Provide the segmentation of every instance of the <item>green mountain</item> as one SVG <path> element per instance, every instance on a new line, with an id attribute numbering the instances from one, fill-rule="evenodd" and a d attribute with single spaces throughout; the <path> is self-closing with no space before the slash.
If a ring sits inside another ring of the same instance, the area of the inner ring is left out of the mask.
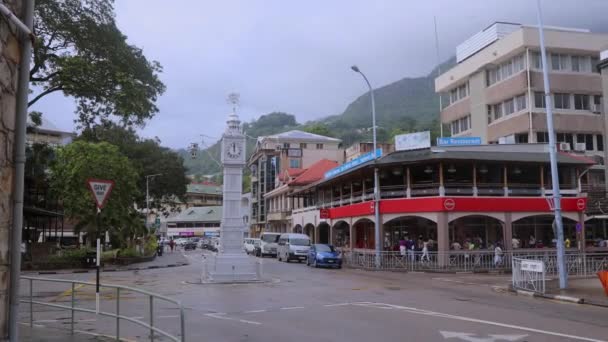
<path id="1" fill-rule="evenodd" d="M 437 74 L 437 67 L 424 77 L 411 78 L 407 77 L 382 87 L 375 89 L 378 141 L 391 141 L 396 134 L 425 130 L 430 130 L 433 137 L 438 136 L 439 128 L 439 100 L 434 91 L 434 79 Z M 275 112 L 263 115 L 259 119 L 244 124 L 243 128 L 248 137 L 247 151 L 249 156 L 255 146 L 255 139 L 260 136 L 278 133 L 293 129 L 299 129 L 340 138 L 346 146 L 358 141 L 371 141 L 371 114 L 369 93 L 367 92 L 348 105 L 343 113 L 303 124 L 298 123 L 294 115 L 280 112 Z M 178 151 L 184 158 L 186 167 L 191 174 L 217 174 L 220 170 L 219 166 L 213 159 L 219 161 L 220 147 L 216 142 L 205 150 L 198 151 L 196 159 L 192 159 L 189 151 L 182 149 Z M 452 58 L 441 65 L 441 70 L 445 70 L 455 63 L 456 59 Z"/>

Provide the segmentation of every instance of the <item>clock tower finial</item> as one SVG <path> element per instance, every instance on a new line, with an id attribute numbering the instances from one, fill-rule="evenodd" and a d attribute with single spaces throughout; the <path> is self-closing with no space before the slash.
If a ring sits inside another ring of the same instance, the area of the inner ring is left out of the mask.
<path id="1" fill-rule="evenodd" d="M 233 92 L 228 95 L 227 99 L 227 103 L 232 104 L 232 112 L 229 116 L 227 122 L 226 134 L 231 135 L 237 135 L 241 134 L 241 129 L 240 124 L 241 122 L 238 117 L 236 113 L 236 108 L 237 110 L 240 100 L 240 94 Z"/>

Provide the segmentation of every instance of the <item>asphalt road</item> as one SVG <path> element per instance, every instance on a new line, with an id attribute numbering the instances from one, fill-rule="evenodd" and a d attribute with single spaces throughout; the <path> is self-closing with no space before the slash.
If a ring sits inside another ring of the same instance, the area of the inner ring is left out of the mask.
<path id="1" fill-rule="evenodd" d="M 186 252 L 190 266 L 133 272 L 119 272 L 102 274 L 102 282 L 134 286 L 181 300 L 186 306 L 186 341 L 460 341 L 608 341 L 608 309 L 583 305 L 554 302 L 496 292 L 493 286 L 507 284 L 509 277 L 483 275 L 371 272 L 355 270 L 313 269 L 297 263 L 280 263 L 275 259 L 263 258 L 263 269 L 267 282 L 256 284 L 222 285 L 199 285 L 203 259 L 200 251 Z M 121 298 L 121 314 L 145 320 L 149 319 L 147 299 L 133 293 L 122 293 Z M 114 335 L 114 320 L 79 312 L 76 317 L 76 329 L 83 331 L 104 331 L 109 335 Z M 35 324 L 53 327 L 69 327 L 70 312 L 35 306 Z M 155 323 L 175 334 L 179 331 L 178 312 L 169 305 L 155 303 Z M 67 286 L 47 285 L 36 289 L 35 296 L 41 300 L 48 300 L 69 305 L 71 294 Z M 121 323 L 121 335 L 131 340 L 146 340 L 148 331 L 128 323 Z M 85 286 L 77 289 L 78 304 L 93 308 L 95 303 L 93 289 Z M 112 310 L 115 306 L 115 293 L 106 290 L 102 295 L 102 310 Z M 92 274 L 75 274 L 61 277 L 93 281 Z M 27 322 L 30 318 L 23 308 L 22 322 Z M 24 295 L 29 290 L 23 285 Z"/>

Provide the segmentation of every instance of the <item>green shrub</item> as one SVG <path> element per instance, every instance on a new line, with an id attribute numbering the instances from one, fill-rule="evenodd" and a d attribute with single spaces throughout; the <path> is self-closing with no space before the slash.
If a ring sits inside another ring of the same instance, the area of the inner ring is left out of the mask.
<path id="1" fill-rule="evenodd" d="M 144 253 L 146 256 L 150 256 L 156 252 L 158 246 L 158 242 L 155 236 L 153 235 L 149 235 L 146 240 L 144 247 Z"/>
<path id="2" fill-rule="evenodd" d="M 136 249 L 133 247 L 129 248 L 120 249 L 118 252 L 118 257 L 125 257 L 127 258 L 132 257 L 136 257 L 140 256 Z"/>
<path id="3" fill-rule="evenodd" d="M 95 252 L 86 248 L 81 248 L 79 249 L 69 249 L 61 250 L 58 254 L 49 256 L 46 262 L 53 263 L 62 263 L 81 262 L 88 252 Z"/>

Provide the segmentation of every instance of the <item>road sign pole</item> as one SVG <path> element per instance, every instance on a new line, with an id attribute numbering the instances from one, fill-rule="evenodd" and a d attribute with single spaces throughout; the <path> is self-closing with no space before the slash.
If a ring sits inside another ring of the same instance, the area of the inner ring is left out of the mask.
<path id="1" fill-rule="evenodd" d="M 96 313 L 99 314 L 100 310 L 100 262 L 101 258 L 100 229 L 100 217 L 101 209 L 98 208 L 96 217 L 97 229 L 96 252 Z"/>

